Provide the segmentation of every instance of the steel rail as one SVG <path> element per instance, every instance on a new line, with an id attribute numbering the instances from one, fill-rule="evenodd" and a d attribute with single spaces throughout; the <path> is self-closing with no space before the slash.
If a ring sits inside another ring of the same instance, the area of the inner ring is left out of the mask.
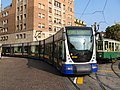
<path id="1" fill-rule="evenodd" d="M 115 62 L 112 62 L 111 67 L 111 68 L 115 75 L 116 74 L 120 79 L 120 75 L 115 71 L 113 67 L 114 65 L 118 60 L 115 60 Z"/>
<path id="2" fill-rule="evenodd" d="M 81 90 L 78 85 L 74 83 L 70 77 L 67 77 L 68 79 L 76 89 L 77 90 Z"/>

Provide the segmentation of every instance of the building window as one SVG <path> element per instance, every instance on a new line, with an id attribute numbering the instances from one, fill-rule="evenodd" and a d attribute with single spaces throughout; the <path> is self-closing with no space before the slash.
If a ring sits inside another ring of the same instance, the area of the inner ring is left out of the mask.
<path id="1" fill-rule="evenodd" d="M 24 30 L 26 30 L 26 24 L 24 24 Z"/>
<path id="2" fill-rule="evenodd" d="M 26 14 L 24 14 L 24 19 L 26 19 Z"/>
<path id="3" fill-rule="evenodd" d="M 8 11 L 3 13 L 2 12 L 2 17 L 4 17 L 8 16 L 9 12 Z"/>
<path id="4" fill-rule="evenodd" d="M 68 11 L 71 12 L 72 12 L 72 8 L 68 7 Z"/>
<path id="5" fill-rule="evenodd" d="M 24 9 L 26 10 L 27 6 L 28 5 L 24 5 Z"/>
<path id="6" fill-rule="evenodd" d="M 40 3 L 39 4 L 38 6 L 39 8 L 44 10 L 45 9 L 45 5 Z"/>
<path id="7" fill-rule="evenodd" d="M 65 20 L 63 20 L 63 26 L 65 26 Z"/>
<path id="8" fill-rule="evenodd" d="M 68 14 L 68 19 L 72 19 L 72 15 Z"/>
<path id="9" fill-rule="evenodd" d="M 8 28 L 7 29 L 6 27 L 5 32 L 8 32 Z"/>
<path id="10" fill-rule="evenodd" d="M 52 25 L 49 25 L 49 31 L 52 31 Z"/>
<path id="11" fill-rule="evenodd" d="M 49 0 L 49 4 L 52 4 L 52 0 Z"/>
<path id="12" fill-rule="evenodd" d="M 20 34 L 20 39 L 22 39 L 22 34 Z"/>
<path id="13" fill-rule="evenodd" d="M 7 41 L 8 40 L 8 36 L 4 36 L 0 38 L 2 39 L 0 41 Z"/>
<path id="14" fill-rule="evenodd" d="M 19 20 L 19 16 L 17 16 L 17 22 Z"/>
<path id="15" fill-rule="evenodd" d="M 45 5 L 42 4 L 41 9 L 45 9 Z"/>
<path id="16" fill-rule="evenodd" d="M 17 11 L 19 12 L 19 7 L 17 7 Z"/>
<path id="17" fill-rule="evenodd" d="M 73 3 L 71 2 L 73 1 L 69 0 L 68 3 L 70 5 Z"/>
<path id="18" fill-rule="evenodd" d="M 24 32 L 23 37 L 24 38 L 26 38 L 26 34 Z"/>
<path id="19" fill-rule="evenodd" d="M 72 24 L 72 22 L 68 22 L 68 25 L 71 26 Z"/>
<path id="20" fill-rule="evenodd" d="M 6 12 L 6 16 L 8 16 L 8 12 Z"/>
<path id="21" fill-rule="evenodd" d="M 22 23 L 20 26 L 20 30 L 22 30 Z"/>
<path id="22" fill-rule="evenodd" d="M 61 8 L 61 3 L 57 1 L 55 1 L 54 3 L 54 7 L 55 6 L 59 8 Z"/>
<path id="23" fill-rule="evenodd" d="M 49 7 L 49 13 L 52 13 L 52 9 L 53 8 Z"/>
<path id="24" fill-rule="evenodd" d="M 54 9 L 54 14 L 57 15 L 61 16 L 61 11 Z"/>
<path id="25" fill-rule="evenodd" d="M 65 10 L 65 5 L 63 3 L 63 10 Z"/>
<path id="26" fill-rule="evenodd" d="M 41 3 L 39 3 L 38 7 L 41 8 Z"/>
<path id="27" fill-rule="evenodd" d="M 43 23 L 39 23 L 38 26 L 38 28 L 45 28 L 45 24 Z"/>
<path id="28" fill-rule="evenodd" d="M 52 16 L 49 16 L 49 22 L 52 22 Z"/>
<path id="29" fill-rule="evenodd" d="M 23 11 L 23 6 L 21 6 L 21 10 L 19 11 Z"/>
<path id="30" fill-rule="evenodd" d="M 43 14 L 39 13 L 38 16 L 43 19 L 45 18 L 45 14 Z"/>
<path id="31" fill-rule="evenodd" d="M 61 24 L 61 19 L 55 18 L 54 18 L 54 23 L 59 24 Z"/>
<path id="32" fill-rule="evenodd" d="M 8 24 L 8 20 L 5 20 L 3 21 L 2 22 L 3 25 Z"/>
<path id="33" fill-rule="evenodd" d="M 17 25 L 17 30 L 19 30 L 19 25 Z"/>
<path id="34" fill-rule="evenodd" d="M 66 16 L 66 13 L 64 11 L 63 13 L 63 17 L 65 20 Z"/>
<path id="35" fill-rule="evenodd" d="M 19 39 L 19 35 L 17 33 L 16 38 L 17 39 Z"/>
<path id="36" fill-rule="evenodd" d="M 20 18 L 21 21 L 22 19 L 22 15 L 20 15 L 21 20 Z"/>

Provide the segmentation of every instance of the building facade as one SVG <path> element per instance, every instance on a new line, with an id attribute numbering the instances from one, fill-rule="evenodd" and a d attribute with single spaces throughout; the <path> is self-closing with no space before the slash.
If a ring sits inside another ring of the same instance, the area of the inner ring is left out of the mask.
<path id="1" fill-rule="evenodd" d="M 77 26 L 86 27 L 86 23 L 83 21 L 75 18 L 74 20 L 75 26 Z"/>
<path id="2" fill-rule="evenodd" d="M 1 13 L 0 14 L 0 21 L 4 27 L 5 28 L 0 29 L 0 43 L 5 44 L 18 43 L 35 41 L 42 40 L 50 36 L 60 30 L 60 28 L 66 25 L 66 26 L 70 26 L 74 25 L 74 0 L 12 0 L 12 1 L 11 5 L 3 9 Z"/>

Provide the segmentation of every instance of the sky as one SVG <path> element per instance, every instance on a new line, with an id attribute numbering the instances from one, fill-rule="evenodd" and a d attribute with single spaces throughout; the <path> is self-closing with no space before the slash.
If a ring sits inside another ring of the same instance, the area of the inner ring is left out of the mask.
<path id="1" fill-rule="evenodd" d="M 74 7 L 75 5 L 74 9 L 75 17 L 86 22 L 88 27 L 89 26 L 90 26 L 94 24 L 94 22 L 98 22 L 96 23 L 99 24 L 100 28 L 99 30 L 101 31 L 105 31 L 105 30 L 108 26 L 112 26 L 113 25 L 117 22 L 120 22 L 120 0 L 74 0 Z M 11 5 L 9 4 L 13 1 L 11 0 L 2 0 L 2 6 L 5 7 L 9 5 Z"/>

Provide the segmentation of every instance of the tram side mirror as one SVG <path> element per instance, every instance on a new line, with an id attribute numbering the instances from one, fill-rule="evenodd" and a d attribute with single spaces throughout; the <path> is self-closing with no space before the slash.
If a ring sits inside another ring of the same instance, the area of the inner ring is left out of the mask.
<path id="1" fill-rule="evenodd" d="M 98 31 L 95 35 L 96 37 L 97 42 L 98 40 L 101 41 L 102 41 L 102 36 Z"/>

